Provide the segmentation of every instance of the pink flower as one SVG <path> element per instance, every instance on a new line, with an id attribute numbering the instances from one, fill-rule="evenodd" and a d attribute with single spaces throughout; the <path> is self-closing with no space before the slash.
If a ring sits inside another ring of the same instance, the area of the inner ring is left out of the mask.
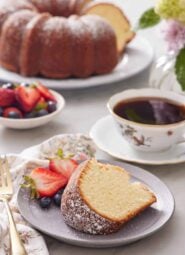
<path id="1" fill-rule="evenodd" d="M 162 31 L 164 35 L 164 39 L 167 41 L 168 45 L 168 50 L 173 51 L 176 53 L 185 46 L 185 25 L 177 21 L 173 20 L 169 20 L 165 22 L 165 25 Z"/>

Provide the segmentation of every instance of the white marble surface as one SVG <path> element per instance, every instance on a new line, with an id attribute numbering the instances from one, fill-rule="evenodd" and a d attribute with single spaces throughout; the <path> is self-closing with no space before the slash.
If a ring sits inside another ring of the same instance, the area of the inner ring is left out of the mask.
<path id="1" fill-rule="evenodd" d="M 107 114 L 106 103 L 109 97 L 113 94 L 127 88 L 136 88 L 148 86 L 149 68 L 139 75 L 126 81 L 102 87 L 75 91 L 60 91 L 66 99 L 67 104 L 65 109 L 58 118 L 58 119 L 44 127 L 36 129 L 24 131 L 18 131 L 7 129 L 0 127 L 0 153 L 7 153 L 11 152 L 18 153 L 27 147 L 37 144 L 54 135 L 62 133 L 81 132 L 88 133 L 93 123 L 101 117 Z M 185 244 L 184 240 L 185 232 L 185 183 L 185 166 L 182 164 L 171 166 L 155 167 L 143 166 L 144 168 L 153 173 L 163 180 L 170 188 L 176 200 L 176 211 L 171 221 L 161 230 L 150 237 L 128 246 L 103 250 L 99 249 L 92 249 L 76 247 L 61 243 L 53 239 L 46 237 L 49 250 L 51 255 L 108 255 L 168 255 L 170 254 L 185 255 Z M 113 0 L 119 3 L 125 8 L 126 12 L 134 24 L 142 11 L 154 3 L 154 1 L 142 0 L 138 1 L 132 0 Z M 157 57 L 164 52 L 164 43 L 160 37 L 158 29 L 150 29 L 140 32 L 143 36 L 149 40 L 154 48 Z M 111 159 L 103 153 L 99 152 L 99 157 Z"/>

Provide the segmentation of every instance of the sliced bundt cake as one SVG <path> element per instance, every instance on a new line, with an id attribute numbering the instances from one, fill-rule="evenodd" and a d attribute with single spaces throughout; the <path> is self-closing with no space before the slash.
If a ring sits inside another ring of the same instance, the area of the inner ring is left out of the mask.
<path id="1" fill-rule="evenodd" d="M 0 43 L 0 62 L 3 67 L 9 70 L 20 73 L 26 76 L 33 76 L 40 75 L 52 78 L 66 78 L 71 76 L 78 77 L 87 77 L 93 74 L 101 74 L 110 72 L 118 63 L 118 54 L 116 46 L 116 37 L 114 31 L 108 23 L 102 18 L 91 15 L 84 17 L 70 15 L 77 14 L 88 0 L 68 1 L 70 0 L 40 1 L 35 1 L 1 0 L 0 7 L 0 22 L 1 26 Z M 30 12 L 27 18 L 28 9 Z M 13 58 L 16 54 L 16 59 Z"/>
<path id="2" fill-rule="evenodd" d="M 0 62 L 1 66 L 11 71 L 19 73 L 25 76 L 35 76 L 40 75 L 51 78 L 84 77 L 88 77 L 95 74 L 103 74 L 111 72 L 118 63 L 120 55 L 117 45 L 117 39 L 116 34 L 112 26 L 103 18 L 97 15 L 86 15 L 83 11 L 92 0 L 0 0 Z"/>
<path id="3" fill-rule="evenodd" d="M 91 234 L 109 234 L 118 231 L 123 225 L 125 223 L 137 215 L 156 201 L 155 195 L 144 185 L 137 182 L 131 183 L 129 174 L 123 169 L 117 166 L 99 163 L 94 158 L 81 164 L 73 175 L 64 192 L 62 199 L 62 207 L 61 207 L 63 216 L 66 223 L 73 228 L 80 231 Z"/>

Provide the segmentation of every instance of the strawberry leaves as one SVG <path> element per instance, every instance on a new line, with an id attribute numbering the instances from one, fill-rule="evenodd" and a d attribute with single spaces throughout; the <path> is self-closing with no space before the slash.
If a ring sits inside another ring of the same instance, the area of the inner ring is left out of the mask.
<path id="1" fill-rule="evenodd" d="M 30 196 L 33 200 L 33 198 L 48 197 L 52 197 L 55 193 L 56 195 L 57 191 L 64 187 L 67 183 L 67 178 L 62 175 L 59 173 L 50 170 L 45 168 L 36 168 L 31 171 L 31 172 L 29 176 L 24 176 L 24 179 L 25 183 L 21 185 L 21 187 L 30 189 Z"/>
<path id="2" fill-rule="evenodd" d="M 30 190 L 30 198 L 32 199 L 37 198 L 35 199 L 39 198 L 39 194 L 36 188 L 36 185 L 33 179 L 29 176 L 23 176 L 24 182 L 24 183 L 20 185 L 22 186 L 20 187 L 25 188 Z"/>
<path id="3" fill-rule="evenodd" d="M 56 192 L 60 189 L 65 187 L 71 176 L 78 166 L 78 162 L 71 158 L 75 155 L 69 154 L 65 155 L 63 150 L 60 147 L 57 152 L 55 157 L 49 159 L 48 158 L 49 162 L 48 168 L 37 168 L 33 169 L 29 175 L 30 176 L 24 176 L 24 184 L 21 185 L 21 187 L 30 189 L 30 195 L 31 199 L 45 197 L 43 196 L 50 197 L 51 197 L 56 194 Z"/>
<path id="4" fill-rule="evenodd" d="M 57 152 L 57 156 L 62 159 L 64 158 L 64 153 L 62 149 L 60 147 Z"/>

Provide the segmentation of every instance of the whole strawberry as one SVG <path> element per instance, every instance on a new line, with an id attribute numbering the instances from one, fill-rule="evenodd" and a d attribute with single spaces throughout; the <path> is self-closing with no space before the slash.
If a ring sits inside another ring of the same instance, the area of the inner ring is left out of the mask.
<path id="1" fill-rule="evenodd" d="M 14 90 L 4 88 L 0 88 L 0 107 L 7 107 L 12 105 L 13 103 L 14 105 L 15 99 L 15 94 Z"/>

